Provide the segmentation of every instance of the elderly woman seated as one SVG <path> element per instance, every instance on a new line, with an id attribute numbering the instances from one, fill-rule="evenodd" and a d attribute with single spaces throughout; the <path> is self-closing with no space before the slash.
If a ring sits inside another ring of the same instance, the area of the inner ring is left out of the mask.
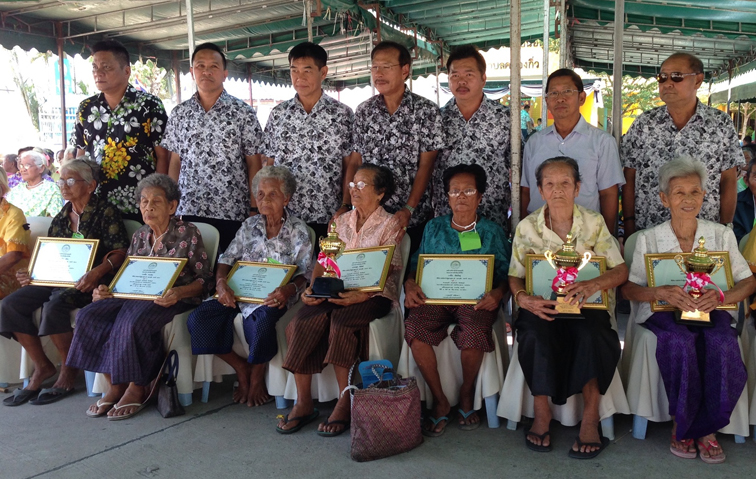
<path id="1" fill-rule="evenodd" d="M 419 248 L 412 258 L 409 277 L 405 283 L 405 307 L 410 308 L 406 323 L 405 339 L 412 349 L 413 356 L 433 396 L 433 410 L 422 430 L 426 436 L 440 436 L 445 431 L 451 406 L 443 391 L 433 346 L 438 346 L 447 335 L 447 329 L 452 324 L 456 324 L 451 336 L 461 353 L 463 380 L 460 390 L 459 427 L 464 430 L 471 430 L 480 426 L 480 420 L 473 407 L 476 378 L 482 362 L 484 353 L 494 351 L 492 329 L 501 301 L 508 289 L 507 272 L 509 265 L 510 247 L 504 231 L 500 226 L 477 214 L 477 210 L 486 188 L 486 173 L 478 164 L 449 167 L 443 174 L 443 182 L 452 214 L 435 218 L 426 225 Z M 425 304 L 426 296 L 414 279 L 420 254 L 494 254 L 494 288 L 475 305 L 450 306 Z"/>
<path id="2" fill-rule="evenodd" d="M 30 236 L 23 212 L 17 207 L 9 203 L 4 197 L 9 190 L 5 171 L 0 168 L 0 300 L 19 289 L 20 285 L 16 277 L 16 269 L 27 269 L 30 253 Z"/>
<path id="3" fill-rule="evenodd" d="M 714 432 L 726 426 L 745 385 L 747 376 L 741 355 L 734 323 L 736 314 L 714 309 L 723 304 L 737 304 L 755 291 L 756 284 L 747 263 L 740 253 L 734 232 L 725 226 L 697 218 L 706 194 L 707 172 L 703 164 L 689 157 L 681 157 L 666 163 L 659 171 L 660 194 L 663 205 L 670 210 L 671 219 L 639 234 L 636 245 L 629 280 L 622 290 L 628 300 L 640 302 L 635 319 L 657 336 L 656 357 L 669 402 L 669 414 L 674 418 L 670 449 L 674 455 L 683 458 L 695 458 L 697 446 L 702 461 L 709 463 L 722 463 L 726 458 Z M 710 251 L 728 251 L 735 287 L 725 292 L 723 297 L 717 289 L 707 289 L 706 293 L 695 299 L 679 286 L 668 285 L 651 288 L 647 284 L 644 254 L 656 253 L 692 252 L 701 237 L 705 238 L 705 247 Z M 682 311 L 698 310 L 709 313 L 713 328 L 677 324 L 674 312 L 651 312 L 650 303 L 662 300 Z"/>
<path id="4" fill-rule="evenodd" d="M 383 291 L 374 293 L 351 291 L 339 293 L 340 299 L 309 298 L 313 291 L 309 286 L 302 295 L 303 306 L 287 327 L 288 352 L 283 367 L 295 374 L 297 401 L 289 415 L 279 421 L 277 431 L 283 434 L 294 433 L 317 418 L 320 413 L 314 407 L 311 392 L 312 375 L 321 372 L 327 364 L 333 364 L 340 392 L 347 388 L 349 368 L 360 358 L 367 359 L 368 334 L 370 322 L 389 313 L 393 305 L 398 306 L 399 289 L 402 261 L 400 250 L 397 246 L 394 252 L 388 277 Z M 387 167 L 365 164 L 358 169 L 349 185 L 354 209 L 335 219 L 337 233 L 348 249 L 395 245 L 404 233 L 395 217 L 385 211 L 382 205 L 391 197 L 395 188 L 392 173 Z M 349 428 L 351 410 L 349 394 L 341 397 L 329 418 L 319 426 L 318 434 L 328 437 L 337 436 Z M 324 268 L 316 263 L 312 279 L 323 275 Z"/>
<path id="5" fill-rule="evenodd" d="M 77 325 L 68 357 L 69 366 L 105 374 L 109 387 L 103 398 L 89 408 L 87 416 L 98 417 L 108 414 L 110 420 L 119 420 L 132 417 L 144 408 L 149 398 L 148 386 L 158 375 L 164 353 L 161 330 L 177 315 L 199 304 L 207 291 L 211 274 L 209 263 L 200 232 L 195 225 L 181 221 L 174 216 L 180 197 L 178 185 L 169 176 L 155 173 L 138 182 L 136 193 L 145 225 L 135 232 L 127 254 L 131 256 L 147 256 L 188 259 L 174 285 L 155 301 L 114 298 L 107 285 L 101 285 L 94 291 L 92 304 L 77 313 Z"/>
<path id="6" fill-rule="evenodd" d="M 40 216 L 55 216 L 62 209 L 63 201 L 60 188 L 53 181 L 46 181 L 43 177 L 46 166 L 46 157 L 35 150 L 29 150 L 22 153 L 18 159 L 18 165 L 23 181 L 10 190 L 7 196 L 8 201 L 22 210 L 27 217 Z"/>
<path id="7" fill-rule="evenodd" d="M 599 213 L 574 204 L 580 189 L 580 175 L 577 163 L 572 158 L 558 157 L 544 161 L 536 170 L 536 183 L 545 205 L 529 215 L 517 227 L 513 243 L 509 274 L 509 285 L 521 309 L 514 324 L 518 342 L 518 357 L 527 383 L 534 397 L 535 420 L 526 436 L 526 445 L 533 450 L 544 452 L 552 450 L 549 426 L 552 417 L 548 399 L 558 405 L 565 404 L 569 396 L 583 393 L 584 409 L 579 435 L 568 454 L 575 458 L 594 458 L 609 444 L 598 429 L 600 419 L 598 410 L 600 398 L 607 390 L 613 378 L 620 355 L 619 338 L 611 323 L 615 305 L 614 288 L 624 283 L 628 274 L 618 244 Z M 595 279 L 577 282 L 567 287 L 567 301 L 582 306 L 587 298 L 603 290 L 609 291 L 609 310 L 581 309 L 582 320 L 557 317 L 556 302 L 536 295 L 528 295 L 525 289 L 526 254 L 544 254 L 548 249 L 556 253 L 571 232 L 577 252 L 582 255 L 586 250 L 606 258 L 607 271 Z"/>
<path id="8" fill-rule="evenodd" d="M 65 362 L 73 335 L 71 326 L 70 313 L 75 309 L 84 307 L 92 301 L 92 292 L 98 285 L 108 282 L 125 257 L 128 241 L 126 232 L 119 210 L 95 194 L 101 168 L 94 162 L 77 159 L 69 162 L 61 168 L 60 190 L 67 203 L 53 219 L 47 237 L 97 239 L 99 243 L 92 268 L 72 287 L 66 288 L 31 285 L 27 269 L 20 269 L 15 276 L 22 287 L 4 299 L 0 305 L 0 335 L 18 340 L 29 355 L 34 365 L 34 371 L 26 388 L 17 390 L 14 395 L 4 400 L 4 405 L 17 406 L 33 398 L 33 404 L 45 404 L 59 400 L 72 392 L 78 370 Z M 53 386 L 40 391 L 43 382 L 56 374 L 56 367 L 45 354 L 40 340 L 40 336 L 49 336 L 64 361 L 59 376 Z M 41 306 L 42 311 L 39 329 L 34 325 L 33 314 Z"/>
<path id="9" fill-rule="evenodd" d="M 206 301 L 190 314 L 188 324 L 192 339 L 193 354 L 215 354 L 234 368 L 238 376 L 239 386 L 232 397 L 235 402 L 258 406 L 272 401 L 265 386 L 266 365 L 278 352 L 275 325 L 290 305 L 295 303 L 306 284 L 305 274 L 311 266 L 312 246 L 306 224 L 300 219 L 290 215 L 285 209 L 296 188 L 296 180 L 287 168 L 278 166 L 265 166 L 253 177 L 252 190 L 260 213 L 245 220 L 227 249 L 220 257 L 216 277 L 217 300 Z M 228 273 L 237 261 L 248 261 L 295 265 L 297 269 L 291 282 L 272 291 L 262 304 L 237 303 L 233 291 L 226 282 Z M 232 351 L 234 319 L 241 308 L 245 338 L 249 346 L 249 354 L 246 360 Z"/>

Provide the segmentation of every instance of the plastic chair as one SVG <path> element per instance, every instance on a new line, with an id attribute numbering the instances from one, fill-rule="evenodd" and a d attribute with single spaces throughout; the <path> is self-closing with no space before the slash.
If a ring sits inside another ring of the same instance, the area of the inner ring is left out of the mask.
<path id="1" fill-rule="evenodd" d="M 124 219 L 123 222 L 126 230 L 127 236 L 131 240 L 134 234 L 142 225 L 142 224 L 135 220 L 128 219 Z M 203 239 L 204 241 L 204 236 Z"/>
<path id="2" fill-rule="evenodd" d="M 296 302 L 276 324 L 278 347 L 279 353 L 271 360 L 266 379 L 269 393 L 273 396 L 280 396 L 282 401 L 287 378 L 287 372 L 281 368 L 287 350 L 285 328 L 296 313 L 302 306 L 301 300 Z M 203 383 L 202 402 L 207 402 L 209 397 L 210 382 L 222 382 L 222 375 L 235 374 L 235 370 L 224 361 L 213 355 L 198 355 L 194 375 L 194 382 Z M 244 339 L 243 322 L 242 314 L 238 314 L 234 321 L 235 334 L 232 349 L 235 353 L 243 357 L 249 357 L 249 347 Z M 316 245 L 316 234 L 313 229 L 308 226 L 308 233 L 312 245 Z M 280 392 L 276 395 L 271 391 Z"/>
<path id="3" fill-rule="evenodd" d="M 194 367 L 194 359 L 191 348 L 191 340 L 187 325 L 188 316 L 193 309 L 175 316 L 172 322 L 165 326 L 163 330 L 164 343 L 167 347 L 170 342 L 172 350 L 176 350 L 179 358 L 179 372 L 177 378 L 177 387 L 180 401 L 183 406 L 191 405 L 194 386 L 192 375 Z M 214 226 L 199 222 L 193 222 L 200 231 L 208 258 L 210 269 L 214 269 L 219 243 L 219 232 Z M 98 393 L 104 392 L 106 384 L 102 375 L 98 374 L 94 386 L 93 392 Z M 131 225 L 126 223 L 127 230 Z"/>
<path id="4" fill-rule="evenodd" d="M 747 385 L 749 404 L 749 424 L 753 426 L 754 440 L 756 440 L 756 330 L 752 316 L 746 323 L 741 337 L 742 341 L 743 349 L 747 351 L 746 364 L 748 375 L 748 380 Z"/>
<path id="5" fill-rule="evenodd" d="M 631 312 L 625 335 L 624 348 L 620 364 L 620 369 L 626 389 L 626 396 L 633 419 L 633 436 L 637 439 L 645 439 L 648 421 L 659 422 L 666 422 L 672 419 L 669 413 L 669 403 L 656 359 L 657 338 L 652 332 L 636 323 L 635 318 L 639 307 L 638 302 L 631 301 Z M 744 391 L 732 414 L 730 424 L 718 432 L 728 434 L 735 434 L 735 443 L 743 443 L 749 433 L 748 414 L 748 393 Z M 635 247 L 636 231 L 626 243 L 624 254 L 626 263 L 630 266 Z"/>
<path id="6" fill-rule="evenodd" d="M 495 350 L 484 354 L 483 361 L 478 372 L 474 396 L 474 410 L 480 410 L 485 401 L 488 424 L 489 428 L 497 428 L 501 425 L 497 413 L 499 393 L 504 383 L 504 378 L 509 362 L 506 328 L 507 316 L 506 309 L 503 305 L 499 310 L 497 320 L 493 326 L 493 335 Z M 448 329 L 448 335 L 439 345 L 434 347 L 441 382 L 444 393 L 452 405 L 459 403 L 459 390 L 463 381 L 461 359 L 461 352 L 454 343 L 450 336 L 455 325 L 450 325 Z M 421 372 L 414 359 L 412 351 L 407 342 L 403 341 L 402 351 L 398 367 L 398 373 L 404 377 L 415 376 L 421 395 L 421 400 L 425 400 L 428 408 L 432 407 L 432 395 L 429 387 L 423 378 Z M 504 344 L 504 354 L 500 347 Z"/>

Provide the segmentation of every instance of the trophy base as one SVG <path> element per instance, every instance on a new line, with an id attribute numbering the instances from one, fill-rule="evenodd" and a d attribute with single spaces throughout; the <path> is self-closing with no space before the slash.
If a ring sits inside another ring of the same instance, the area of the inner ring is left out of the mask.
<path id="1" fill-rule="evenodd" d="M 552 300 L 556 300 L 558 304 L 555 309 L 559 314 L 555 315 L 557 319 L 584 319 L 584 317 L 581 313 L 580 309 L 577 304 L 573 305 L 565 301 L 565 295 L 561 295 L 554 293 L 552 295 Z"/>
<path id="2" fill-rule="evenodd" d="M 344 291 L 344 281 L 338 278 L 322 277 L 318 277 L 313 282 L 311 288 L 313 292 L 311 295 L 307 295 L 308 297 L 319 298 L 340 298 L 339 293 Z"/>
<path id="3" fill-rule="evenodd" d="M 714 325 L 710 319 L 710 314 L 698 310 L 690 312 L 690 311 L 678 311 L 676 313 L 676 323 L 693 326 L 704 327 L 713 327 Z"/>

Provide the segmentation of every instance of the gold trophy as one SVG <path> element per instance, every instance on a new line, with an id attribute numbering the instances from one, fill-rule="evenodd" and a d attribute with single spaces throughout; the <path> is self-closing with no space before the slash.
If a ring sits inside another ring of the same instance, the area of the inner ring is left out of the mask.
<path id="1" fill-rule="evenodd" d="M 575 249 L 575 242 L 570 232 L 567 236 L 567 242 L 563 244 L 562 248 L 555 254 L 548 249 L 544 254 L 551 267 L 558 272 L 552 284 L 553 293 L 551 299 L 557 301 L 556 311 L 560 313 L 555 317 L 560 318 L 583 318 L 580 311 L 578 304 L 573 305 L 565 301 L 566 292 L 565 287 L 572 284 L 576 281 L 578 273 L 590 260 L 592 256 L 591 252 L 586 252 L 581 256 Z"/>
<path id="2" fill-rule="evenodd" d="M 325 272 L 321 277 L 315 278 L 312 284 L 312 289 L 313 293 L 310 297 L 327 298 L 339 298 L 339 293 L 344 291 L 344 284 L 340 277 L 340 272 L 335 260 L 342 255 L 346 243 L 340 239 L 336 231 L 336 223 L 332 222 L 329 229 L 328 236 L 319 238 L 320 251 L 317 261 L 325 268 Z"/>
<path id="3" fill-rule="evenodd" d="M 686 258 L 679 254 L 674 257 L 675 261 L 680 269 L 686 276 L 686 281 L 684 289 L 695 299 L 701 297 L 704 293 L 704 287 L 708 284 L 713 284 L 711 280 L 711 275 L 717 272 L 724 264 L 724 258 L 720 256 L 710 256 L 705 246 L 705 239 L 702 235 L 698 241 L 699 247 L 695 249 L 693 253 Z M 698 311 L 677 311 L 677 322 L 683 324 L 689 324 L 699 326 L 712 326 L 709 313 Z"/>

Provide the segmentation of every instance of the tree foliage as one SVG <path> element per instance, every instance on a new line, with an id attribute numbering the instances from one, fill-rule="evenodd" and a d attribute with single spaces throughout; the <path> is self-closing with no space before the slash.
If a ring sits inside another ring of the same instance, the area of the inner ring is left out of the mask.
<path id="1" fill-rule="evenodd" d="M 167 69 L 158 66 L 153 60 L 141 61 L 141 60 L 131 64 L 131 74 L 130 81 L 132 85 L 135 85 L 137 80 L 147 92 L 152 94 L 162 99 L 170 99 L 167 80 Z"/>
<path id="2" fill-rule="evenodd" d="M 658 83 L 653 79 L 648 79 L 640 77 L 633 77 L 625 75 L 622 79 L 621 89 L 623 98 L 622 109 L 622 117 L 635 117 L 642 113 L 660 105 L 661 101 L 658 94 Z M 611 113 L 613 103 L 614 85 L 613 78 L 603 73 L 599 73 L 591 72 L 604 80 L 606 87 L 603 102 L 606 109 Z"/>

